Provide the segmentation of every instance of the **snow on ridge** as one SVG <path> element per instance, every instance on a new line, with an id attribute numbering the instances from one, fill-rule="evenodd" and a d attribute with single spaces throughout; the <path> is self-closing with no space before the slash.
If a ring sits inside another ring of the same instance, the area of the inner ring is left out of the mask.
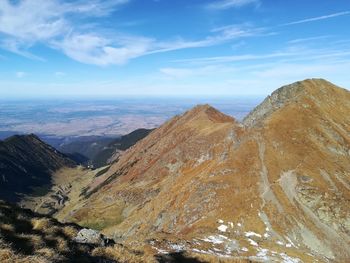
<path id="1" fill-rule="evenodd" d="M 228 239 L 227 237 L 222 235 L 217 235 L 219 236 L 210 236 L 206 238 L 202 239 L 203 241 L 215 244 L 221 244 L 227 239 Z"/>
<path id="2" fill-rule="evenodd" d="M 245 232 L 245 236 L 248 237 L 249 237 L 255 236 L 260 238 L 263 237 L 259 234 L 252 231 L 247 231 L 249 232 Z"/>
<path id="3" fill-rule="evenodd" d="M 223 224 L 221 225 L 217 228 L 217 229 L 222 232 L 226 232 L 226 231 L 228 227 L 229 226 L 227 226 Z"/>

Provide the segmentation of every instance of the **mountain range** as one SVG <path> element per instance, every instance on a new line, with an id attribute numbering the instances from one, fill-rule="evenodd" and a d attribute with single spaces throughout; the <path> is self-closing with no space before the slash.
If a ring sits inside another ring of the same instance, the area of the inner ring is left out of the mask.
<path id="1" fill-rule="evenodd" d="M 350 256 L 350 92 L 322 79 L 308 79 L 279 88 L 269 96 L 240 122 L 208 105 L 199 105 L 181 115 L 175 116 L 122 153 L 115 152 L 117 158 L 105 167 L 90 172 L 82 182 L 80 177 L 69 182 L 75 190 L 67 193 L 65 202 L 51 214 L 61 222 L 73 222 L 82 226 L 100 230 L 117 242 L 127 245 L 146 245 L 158 255 L 168 255 L 174 253 L 193 253 L 207 256 L 207 263 L 221 258 L 262 262 L 348 262 Z"/>

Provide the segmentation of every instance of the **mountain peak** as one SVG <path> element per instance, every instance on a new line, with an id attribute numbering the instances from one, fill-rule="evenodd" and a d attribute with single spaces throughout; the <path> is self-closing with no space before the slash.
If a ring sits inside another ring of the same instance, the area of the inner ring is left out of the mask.
<path id="1" fill-rule="evenodd" d="M 302 81 L 298 81 L 288 85 L 283 86 L 273 92 L 260 104 L 244 118 L 243 123 L 247 126 L 253 126 L 258 123 L 277 110 L 293 102 L 298 103 L 302 98 L 306 98 L 319 101 L 326 100 L 333 97 L 333 93 L 338 93 L 340 90 L 347 91 L 323 79 L 312 78 L 314 79 L 306 79 Z"/>
<path id="2" fill-rule="evenodd" d="M 212 121 L 218 123 L 230 122 L 234 122 L 235 121 L 233 117 L 224 114 L 210 105 L 208 104 L 199 104 L 188 111 L 183 115 L 185 116 L 189 116 L 193 117 L 196 116 L 203 115 L 208 118 Z"/>

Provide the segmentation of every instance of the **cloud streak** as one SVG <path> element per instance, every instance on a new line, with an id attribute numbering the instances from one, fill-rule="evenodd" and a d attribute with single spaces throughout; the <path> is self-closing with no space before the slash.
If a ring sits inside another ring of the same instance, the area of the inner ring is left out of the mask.
<path id="1" fill-rule="evenodd" d="M 257 6 L 260 5 L 260 1 L 258 0 L 222 0 L 218 1 L 214 1 L 214 2 L 207 5 L 206 7 L 207 9 L 216 10 L 224 10 L 234 8 L 238 8 L 249 5 L 253 5 Z"/>
<path id="2" fill-rule="evenodd" d="M 323 20 L 332 18 L 342 16 L 349 15 L 350 13 L 350 11 L 342 11 L 344 12 L 340 12 L 327 15 L 315 17 L 309 18 L 304 19 L 287 23 L 280 25 L 283 26 L 288 26 L 293 25 L 306 23 Z"/>

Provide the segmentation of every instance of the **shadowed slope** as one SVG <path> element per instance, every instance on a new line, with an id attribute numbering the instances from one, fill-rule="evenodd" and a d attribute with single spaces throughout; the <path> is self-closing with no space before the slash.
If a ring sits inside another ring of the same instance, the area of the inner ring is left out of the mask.
<path id="1" fill-rule="evenodd" d="M 55 171 L 65 166 L 72 167 L 76 164 L 64 155 L 60 153 L 50 146 L 46 144 L 34 135 L 29 135 L 25 136 L 13 136 L 3 141 L 0 141 L 0 198 L 1 198 L 11 201 L 18 201 L 21 195 L 34 192 L 34 188 L 44 187 L 43 192 L 51 183 L 51 174 Z"/>

